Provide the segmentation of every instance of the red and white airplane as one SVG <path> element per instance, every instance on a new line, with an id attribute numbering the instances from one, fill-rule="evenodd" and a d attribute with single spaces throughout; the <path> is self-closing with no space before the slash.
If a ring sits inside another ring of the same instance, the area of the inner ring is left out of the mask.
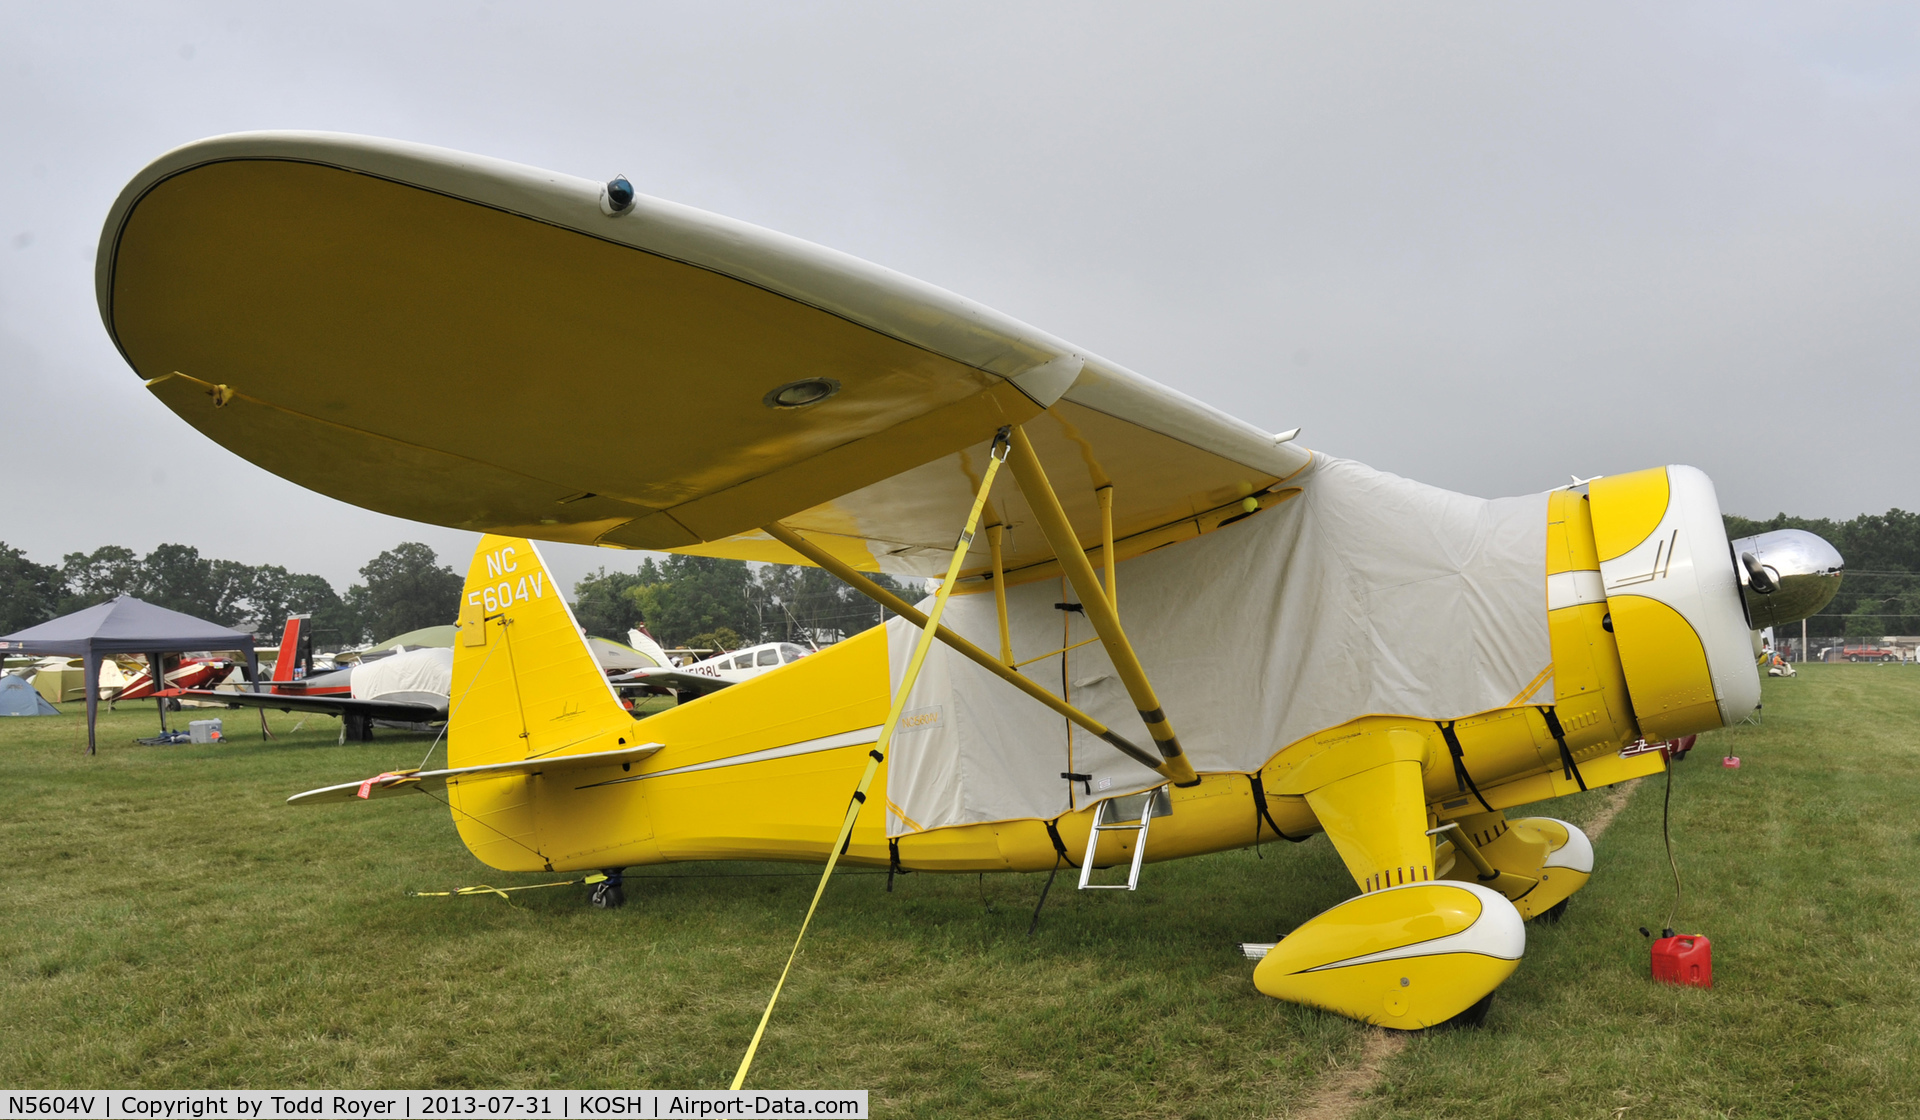
<path id="1" fill-rule="evenodd" d="M 164 696 L 242 706 L 318 713 L 342 718 L 344 740 L 370 741 L 374 720 L 412 724 L 438 723 L 447 720 L 453 651 L 434 648 L 404 651 L 381 659 L 313 674 L 313 648 L 308 614 L 288 617 L 271 677 L 262 689 L 229 691 L 200 686 L 170 690 Z"/>

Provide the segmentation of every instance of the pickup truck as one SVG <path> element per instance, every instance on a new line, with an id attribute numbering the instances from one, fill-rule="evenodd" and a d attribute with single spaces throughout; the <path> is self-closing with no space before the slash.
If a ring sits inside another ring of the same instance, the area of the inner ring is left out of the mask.
<path id="1" fill-rule="evenodd" d="M 1841 648 L 1840 656 L 1848 662 L 1901 660 L 1900 655 L 1894 649 L 1868 646 L 1850 646 Z"/>

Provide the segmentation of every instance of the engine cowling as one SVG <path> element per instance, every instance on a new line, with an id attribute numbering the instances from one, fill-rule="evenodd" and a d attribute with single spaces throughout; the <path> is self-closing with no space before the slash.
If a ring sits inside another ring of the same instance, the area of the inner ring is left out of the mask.
<path id="1" fill-rule="evenodd" d="M 1674 465 L 1596 479 L 1588 487 L 1603 589 L 1635 718 L 1646 739 L 1668 739 L 1736 723 L 1750 715 L 1760 703 L 1760 678 L 1754 662 L 1752 629 L 1796 620 L 1816 612 L 1837 591 L 1842 565 L 1838 552 L 1816 535 L 1790 529 L 1729 543 L 1712 481 L 1696 468 Z"/>

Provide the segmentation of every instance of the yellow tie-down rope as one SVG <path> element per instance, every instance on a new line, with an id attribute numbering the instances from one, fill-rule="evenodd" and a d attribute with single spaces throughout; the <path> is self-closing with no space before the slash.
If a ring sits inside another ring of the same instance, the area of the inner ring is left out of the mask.
<path id="1" fill-rule="evenodd" d="M 1003 427 L 995 436 L 983 478 L 948 569 L 896 692 L 885 724 L 848 805 L 838 834 L 828 854 L 827 862 L 788 959 L 730 1087 L 739 1091 L 751 1066 L 773 1010 L 811 920 L 867 796 L 870 785 L 884 759 L 914 683 L 936 635 L 945 606 L 959 576 L 998 469 L 1005 460 L 1009 446 L 1009 429 Z"/>
<path id="2" fill-rule="evenodd" d="M 497 895 L 511 905 L 510 892 L 515 892 L 583 884 L 592 885 L 605 881 L 609 876 L 599 873 L 593 873 L 581 879 L 500 888 L 485 884 L 457 888 L 449 891 L 406 891 L 407 897 L 467 897 L 481 895 Z"/>

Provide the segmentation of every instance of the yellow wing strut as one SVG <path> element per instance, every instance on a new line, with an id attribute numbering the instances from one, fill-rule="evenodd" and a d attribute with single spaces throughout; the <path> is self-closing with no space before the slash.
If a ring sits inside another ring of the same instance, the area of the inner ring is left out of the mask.
<path id="1" fill-rule="evenodd" d="M 939 620 L 957 581 L 997 472 L 1007 455 L 1006 429 L 1002 429 L 995 439 L 982 482 L 931 611 L 922 623 L 920 635 L 892 702 L 891 708 L 878 740 L 847 807 L 840 830 L 828 854 L 826 865 L 789 957 L 731 1085 L 732 1090 L 741 1089 L 801 943 L 842 850 L 848 841 L 870 785 L 887 751 L 914 684 L 939 629 Z"/>
<path id="2" fill-rule="evenodd" d="M 1005 526 L 999 522 L 987 527 L 993 569 L 992 574 L 1000 642 L 1000 660 L 1009 667 L 1016 667 L 1010 639 L 1010 630 L 1006 595 L 1002 538 Z"/>
<path id="3" fill-rule="evenodd" d="M 1155 767 L 1180 786 L 1194 785 L 1199 779 L 1187 758 L 1147 676 L 1124 633 L 1113 600 L 1102 587 L 1022 427 L 1013 426 L 1011 468 L 1061 568 L 1079 596 L 1086 616 L 1093 624 L 1120 677 L 1164 759 L 1164 765 Z M 1109 543 L 1107 555 L 1111 563 L 1112 549 Z"/>
<path id="4" fill-rule="evenodd" d="M 939 640 L 1029 696 L 1122 751 L 1125 755 L 1167 777 L 1175 774 L 1148 750 L 1138 747 L 1080 709 L 1072 706 L 942 624 L 935 628 Z M 776 521 L 763 527 L 764 532 L 883 606 L 923 629 L 929 624 L 927 616 L 836 557 Z"/>

